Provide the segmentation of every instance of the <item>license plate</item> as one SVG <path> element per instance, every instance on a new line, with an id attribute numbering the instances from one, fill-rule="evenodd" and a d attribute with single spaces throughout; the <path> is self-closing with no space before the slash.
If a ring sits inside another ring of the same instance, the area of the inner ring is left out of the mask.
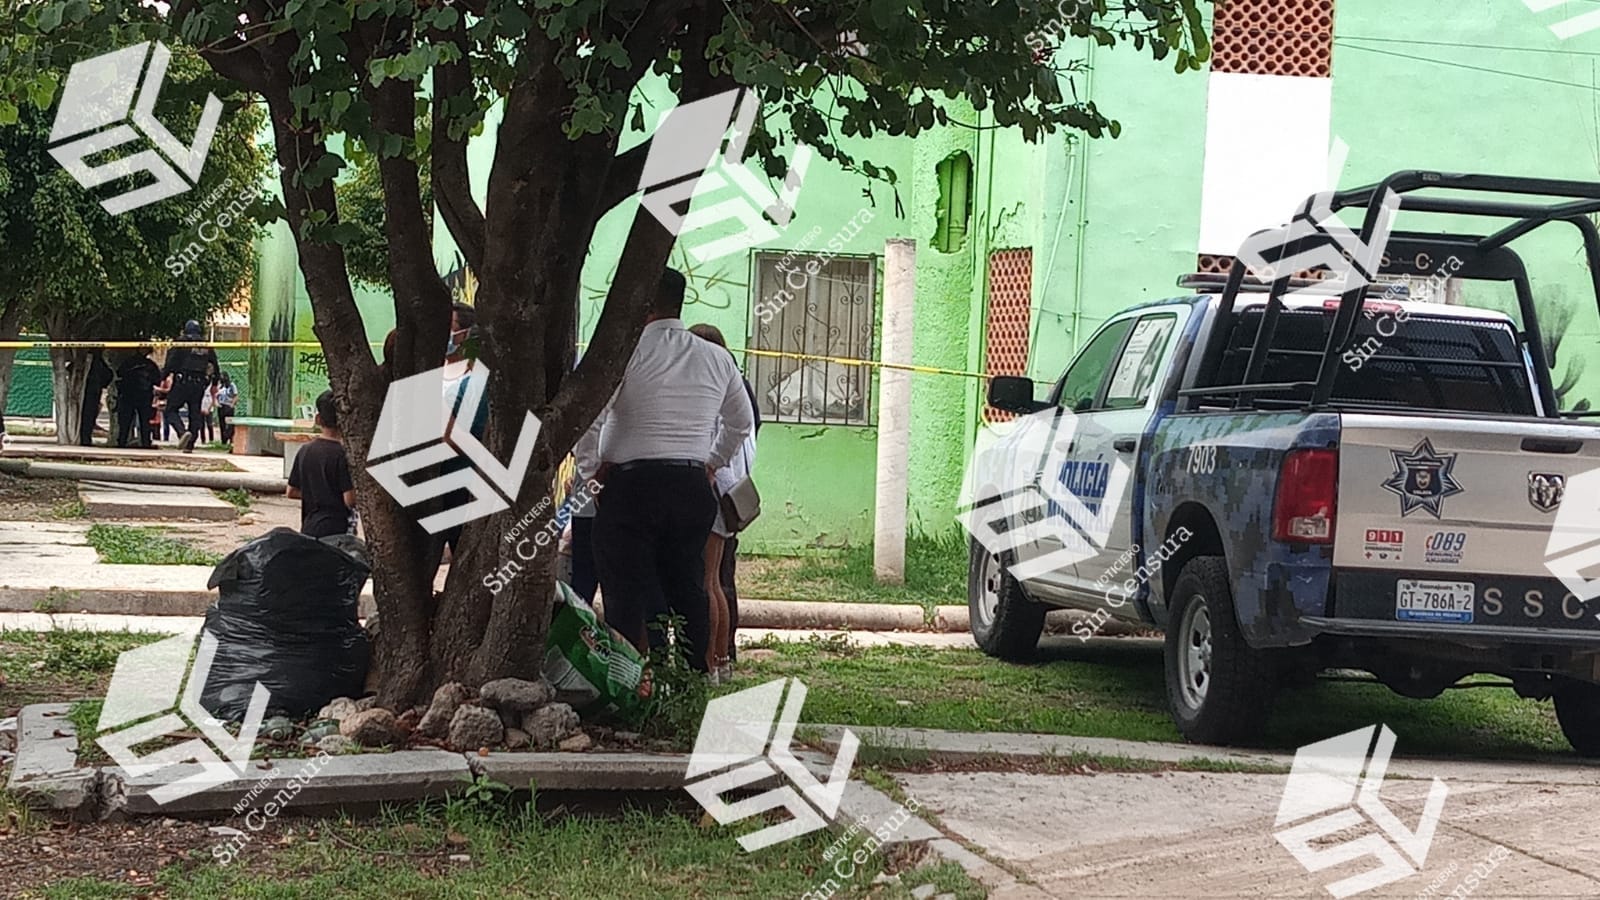
<path id="1" fill-rule="evenodd" d="M 1475 587 L 1474 583 L 1464 582 L 1421 580 L 1398 580 L 1396 588 L 1396 619 L 1406 621 L 1472 623 L 1473 619 Z"/>

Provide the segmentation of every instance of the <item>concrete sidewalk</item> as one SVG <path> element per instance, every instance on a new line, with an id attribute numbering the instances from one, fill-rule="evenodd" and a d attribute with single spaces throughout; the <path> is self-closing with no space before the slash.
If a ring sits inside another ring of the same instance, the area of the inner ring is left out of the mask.
<path id="1" fill-rule="evenodd" d="M 1302 821 L 1277 822 L 1288 775 L 1185 772 L 1067 774 L 964 771 L 896 774 L 896 781 L 952 834 L 1026 883 L 990 896 L 1080 898 L 1169 896 L 1190 898 L 1327 897 L 1336 883 L 1379 868 L 1372 848 L 1391 851 L 1401 878 L 1358 895 L 1381 898 L 1471 896 L 1478 898 L 1600 897 L 1600 861 L 1593 856 L 1593 806 L 1600 801 L 1600 766 L 1571 755 L 1533 761 L 1392 759 L 1379 794 L 1383 807 L 1399 819 L 1381 829 L 1377 805 L 1343 805 L 1349 820 L 1312 843 L 1325 868 L 1313 873 L 1300 864 L 1275 835 Z M 1037 735 L 970 734 L 909 729 L 854 729 L 866 745 L 919 746 L 953 762 L 984 755 L 1019 762 L 1078 751 L 1171 762 L 1197 758 L 1292 764 L 1291 753 L 1244 753 L 1226 748 Z M 1432 841 L 1420 820 L 1435 777 L 1446 787 L 1445 800 Z M 1418 833 L 1424 862 L 1414 867 L 1393 848 Z M 1337 845 L 1363 838 L 1340 860 Z"/>

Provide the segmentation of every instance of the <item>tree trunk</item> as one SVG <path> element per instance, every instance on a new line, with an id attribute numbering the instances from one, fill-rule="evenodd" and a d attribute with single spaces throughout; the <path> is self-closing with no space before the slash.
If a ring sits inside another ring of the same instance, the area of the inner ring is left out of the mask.
<path id="1" fill-rule="evenodd" d="M 51 348 L 50 353 L 54 415 L 58 444 L 73 445 L 78 443 L 82 404 L 89 373 L 91 355 L 89 350 L 72 348 Z"/>
<path id="2" fill-rule="evenodd" d="M 19 339 L 24 306 L 24 298 L 16 296 L 5 301 L 0 307 L 0 342 L 11 342 Z M 0 420 L 2 422 L 14 370 L 15 350 L 0 349 Z"/>

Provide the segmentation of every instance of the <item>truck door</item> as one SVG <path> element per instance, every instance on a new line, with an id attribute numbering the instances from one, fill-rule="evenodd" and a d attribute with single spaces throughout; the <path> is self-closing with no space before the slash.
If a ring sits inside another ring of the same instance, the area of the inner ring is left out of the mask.
<path id="1" fill-rule="evenodd" d="M 1077 561 L 1073 587 L 1098 598 L 1105 594 L 1101 576 L 1114 576 L 1114 583 L 1123 581 L 1140 563 L 1129 552 L 1134 542 L 1135 469 L 1139 446 L 1159 399 L 1158 390 L 1176 344 L 1174 337 L 1179 331 L 1180 310 L 1166 309 L 1127 318 L 1126 338 L 1108 363 L 1102 380 L 1093 394 L 1062 399 L 1076 411 L 1076 432 L 1058 476 L 1060 486 L 1079 498 L 1090 515 L 1081 530 L 1086 541 L 1081 560 Z"/>

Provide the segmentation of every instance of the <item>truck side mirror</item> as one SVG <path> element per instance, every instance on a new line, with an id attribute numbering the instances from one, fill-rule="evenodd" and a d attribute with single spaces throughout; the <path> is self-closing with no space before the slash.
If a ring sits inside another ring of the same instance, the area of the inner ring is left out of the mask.
<path id="1" fill-rule="evenodd" d="M 988 391 L 988 402 L 990 406 L 1005 411 L 1026 415 L 1049 407 L 1049 403 L 1041 403 L 1035 399 L 1035 385 L 1031 378 L 1016 376 L 995 376 L 990 379 Z"/>

